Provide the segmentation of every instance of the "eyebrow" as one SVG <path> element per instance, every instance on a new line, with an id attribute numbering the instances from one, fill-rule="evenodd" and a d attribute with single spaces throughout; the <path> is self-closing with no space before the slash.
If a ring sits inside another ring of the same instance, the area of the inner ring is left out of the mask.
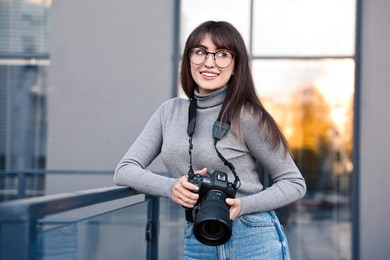
<path id="1" fill-rule="evenodd" d="M 200 44 L 196 45 L 195 47 L 206 49 L 208 50 L 208 47 L 204 45 Z"/>
<path id="2" fill-rule="evenodd" d="M 208 50 L 209 48 L 207 46 L 200 44 L 199 44 L 194 47 L 202 48 Z M 228 48 L 220 46 L 216 46 L 216 50 L 228 50 Z"/>

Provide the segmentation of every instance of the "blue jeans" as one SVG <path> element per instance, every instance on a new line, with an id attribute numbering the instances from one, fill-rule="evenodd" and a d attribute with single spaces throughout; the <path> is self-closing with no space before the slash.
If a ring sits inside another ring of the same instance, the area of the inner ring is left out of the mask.
<path id="1" fill-rule="evenodd" d="M 232 231 L 232 235 L 229 241 L 222 245 L 218 246 L 208 246 L 197 241 L 193 234 L 193 223 L 187 222 L 185 230 L 184 253 L 184 259 L 188 260 L 192 259 L 219 260 L 233 260 L 238 259 L 253 260 L 257 259 L 272 260 L 290 260 L 290 256 L 286 237 L 282 227 L 274 211 L 255 213 L 241 216 L 233 221 Z"/>

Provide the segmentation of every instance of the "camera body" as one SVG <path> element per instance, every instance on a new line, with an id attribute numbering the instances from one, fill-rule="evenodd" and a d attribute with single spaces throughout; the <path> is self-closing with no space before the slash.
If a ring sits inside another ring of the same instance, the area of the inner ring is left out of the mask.
<path id="1" fill-rule="evenodd" d="M 194 209 L 187 209 L 186 215 L 191 214 L 191 218 L 194 213 L 194 234 L 197 239 L 204 244 L 214 246 L 223 244 L 230 239 L 232 231 L 232 222 L 229 211 L 230 207 L 225 201 L 226 198 L 235 198 L 236 192 L 232 183 L 228 181 L 227 173 L 219 171 L 214 171 L 211 175 L 207 176 L 196 174 L 189 178 L 188 181 L 198 187 L 199 198 Z"/>
<path id="2" fill-rule="evenodd" d="M 208 192 L 212 190 L 217 190 L 224 193 L 224 195 L 225 193 L 227 198 L 235 198 L 236 192 L 236 191 L 233 187 L 232 183 L 228 182 L 228 178 L 227 173 L 219 171 L 214 171 L 211 175 L 207 176 L 207 175 L 203 176 L 199 174 L 195 174 L 193 177 L 188 179 L 189 182 L 195 185 L 199 188 L 198 195 L 199 193 L 199 198 L 198 203 L 199 203 L 203 196 Z"/>

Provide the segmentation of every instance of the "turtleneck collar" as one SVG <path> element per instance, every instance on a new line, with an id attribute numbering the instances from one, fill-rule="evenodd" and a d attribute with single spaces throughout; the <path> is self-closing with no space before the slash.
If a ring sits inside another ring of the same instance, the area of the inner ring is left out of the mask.
<path id="1" fill-rule="evenodd" d="M 203 95 L 199 94 L 198 90 L 196 89 L 195 88 L 194 95 L 197 101 L 197 107 L 200 108 L 207 108 L 217 106 L 222 104 L 225 98 L 227 89 L 227 85 L 222 88 L 207 94 Z"/>

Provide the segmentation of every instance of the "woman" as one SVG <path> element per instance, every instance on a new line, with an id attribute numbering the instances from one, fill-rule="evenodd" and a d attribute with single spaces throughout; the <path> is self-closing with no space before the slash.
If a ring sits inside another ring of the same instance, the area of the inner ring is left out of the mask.
<path id="1" fill-rule="evenodd" d="M 140 135 L 117 166 L 113 181 L 118 185 L 127 185 L 140 192 L 168 198 L 189 210 L 200 205 L 199 184 L 193 181 L 194 173 L 205 177 L 216 171 L 226 173 L 234 193 L 223 200 L 228 206 L 228 214 L 232 224 L 228 240 L 220 245 L 208 245 L 200 241 L 193 235 L 194 225 L 191 219 L 187 222 L 185 233 L 184 252 L 184 259 L 290 259 L 286 237 L 273 210 L 289 204 L 303 197 L 306 191 L 305 181 L 289 154 L 286 140 L 272 118 L 257 97 L 250 69 L 245 45 L 239 32 L 230 23 L 209 21 L 200 25 L 190 34 L 185 45 L 181 69 L 181 85 L 185 93 L 193 102 L 180 98 L 174 98 L 164 102 L 153 115 Z M 155 174 L 145 168 L 161 153 L 163 161 L 170 173 L 169 177 Z M 263 189 L 257 169 L 259 164 L 274 182 L 270 187 Z M 214 126 L 231 125 L 224 137 L 213 138 Z M 191 131 L 187 131 L 192 122 L 189 110 L 190 103 L 195 104 L 195 122 Z M 196 211 L 189 214 L 196 217 Z"/>

